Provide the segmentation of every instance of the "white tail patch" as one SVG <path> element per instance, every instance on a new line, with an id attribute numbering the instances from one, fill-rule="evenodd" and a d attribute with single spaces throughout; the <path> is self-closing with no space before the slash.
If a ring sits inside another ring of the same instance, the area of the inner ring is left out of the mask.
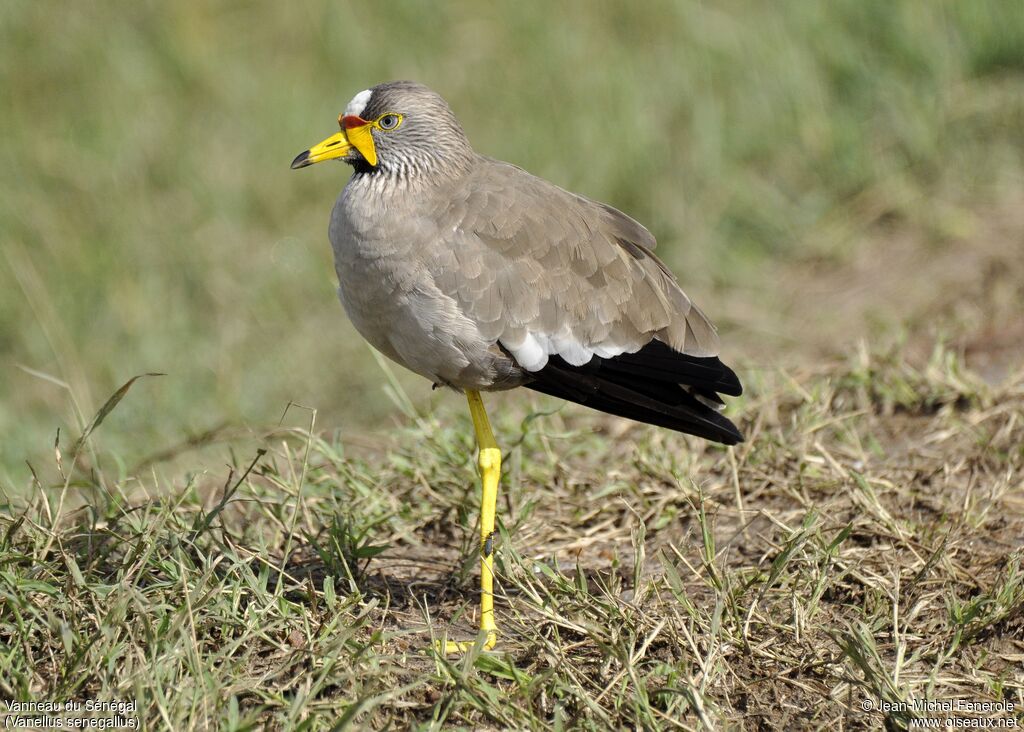
<path id="1" fill-rule="evenodd" d="M 553 336 L 543 333 L 533 333 L 527 332 L 525 336 L 499 339 L 500 343 L 513 357 L 522 368 L 530 372 L 537 372 L 545 367 L 550 356 L 558 355 L 572 366 L 582 366 L 590 362 L 595 354 L 603 358 L 611 358 L 626 352 L 633 352 L 637 348 L 629 348 L 609 342 L 591 345 L 586 345 L 576 340 L 565 329 Z"/>
<path id="2" fill-rule="evenodd" d="M 543 368 L 547 363 L 549 354 L 547 348 L 547 339 L 542 335 L 540 340 L 532 334 L 528 333 L 524 340 L 515 347 L 510 347 L 506 344 L 501 344 L 508 349 L 520 366 L 528 371 L 537 371 Z"/>
<path id="3" fill-rule="evenodd" d="M 368 89 L 356 94 L 348 104 L 345 109 L 344 114 L 346 116 L 352 115 L 361 117 L 364 110 L 372 95 L 372 90 Z"/>

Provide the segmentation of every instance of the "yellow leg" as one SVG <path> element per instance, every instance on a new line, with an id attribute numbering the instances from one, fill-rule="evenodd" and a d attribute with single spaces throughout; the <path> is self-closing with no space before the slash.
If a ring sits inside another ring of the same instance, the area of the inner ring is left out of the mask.
<path id="1" fill-rule="evenodd" d="M 482 483 L 481 514 L 480 524 L 481 534 L 481 586 L 480 609 L 480 633 L 485 635 L 484 649 L 491 650 L 497 642 L 497 632 L 494 620 L 493 599 L 493 558 L 497 493 L 501 472 L 501 453 L 494 438 L 482 400 L 478 391 L 468 389 L 466 393 L 473 422 L 479 450 L 478 461 Z M 474 643 L 448 641 L 445 646 L 445 654 L 464 653 L 473 647 Z"/>

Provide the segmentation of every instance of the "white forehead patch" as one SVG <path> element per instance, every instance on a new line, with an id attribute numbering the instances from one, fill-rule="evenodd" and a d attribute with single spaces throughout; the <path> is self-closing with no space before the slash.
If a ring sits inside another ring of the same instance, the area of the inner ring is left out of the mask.
<path id="1" fill-rule="evenodd" d="M 361 116 L 372 94 L 372 90 L 368 89 L 362 91 L 355 95 L 345 108 L 344 115 L 347 116 L 352 115 L 357 116 Z"/>

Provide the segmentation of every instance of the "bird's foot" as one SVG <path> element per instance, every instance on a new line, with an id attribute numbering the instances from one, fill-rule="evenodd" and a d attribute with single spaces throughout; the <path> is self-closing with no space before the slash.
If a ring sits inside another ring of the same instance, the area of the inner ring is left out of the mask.
<path id="1" fill-rule="evenodd" d="M 479 642 L 482 637 L 483 639 L 482 649 L 485 651 L 490 651 L 494 649 L 497 643 L 497 631 L 493 629 L 489 630 L 481 630 L 477 640 L 469 641 L 445 641 L 437 640 L 434 644 L 435 650 L 446 655 L 464 655 L 472 651 Z"/>

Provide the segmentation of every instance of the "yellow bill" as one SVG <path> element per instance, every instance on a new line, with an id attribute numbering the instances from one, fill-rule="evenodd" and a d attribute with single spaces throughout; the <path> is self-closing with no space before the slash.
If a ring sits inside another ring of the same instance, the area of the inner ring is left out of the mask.
<path id="1" fill-rule="evenodd" d="M 290 165 L 293 170 L 327 160 L 345 158 L 354 148 L 372 167 L 377 165 L 377 156 L 371 130 L 374 124 L 355 115 L 339 116 L 339 124 L 342 130 L 298 155 Z"/>

